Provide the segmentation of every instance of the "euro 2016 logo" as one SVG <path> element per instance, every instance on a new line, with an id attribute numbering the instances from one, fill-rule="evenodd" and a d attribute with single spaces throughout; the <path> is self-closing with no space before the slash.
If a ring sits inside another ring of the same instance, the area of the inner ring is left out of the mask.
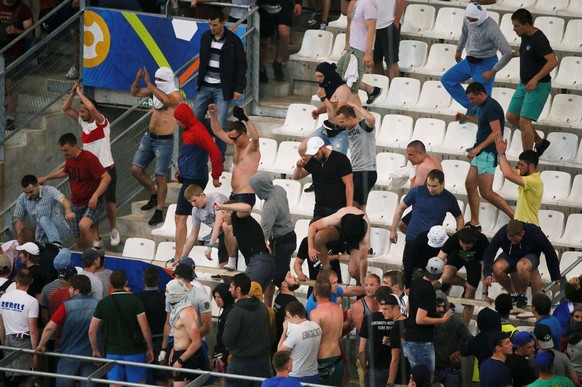
<path id="1" fill-rule="evenodd" d="M 87 68 L 95 67 L 101 64 L 106 58 L 110 48 L 111 41 L 109 29 L 101 16 L 94 12 L 90 11 L 86 11 L 84 14 L 84 35 L 83 66 Z"/>

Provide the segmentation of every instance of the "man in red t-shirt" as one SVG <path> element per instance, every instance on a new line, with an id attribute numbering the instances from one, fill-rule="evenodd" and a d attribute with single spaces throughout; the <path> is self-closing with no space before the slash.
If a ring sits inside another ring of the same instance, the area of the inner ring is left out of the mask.
<path id="1" fill-rule="evenodd" d="M 30 8 L 19 0 L 2 0 L 0 3 L 0 50 L 6 46 L 33 25 L 33 17 Z M 17 96 L 15 83 L 23 74 L 22 68 L 14 71 L 9 71 L 6 75 L 6 92 L 8 108 L 6 118 L 6 130 L 13 130 L 15 121 L 14 116 L 16 112 L 17 104 Z M 26 39 L 22 39 L 4 53 L 5 61 L 5 68 L 26 51 Z"/>
<path id="2" fill-rule="evenodd" d="M 99 241 L 98 224 L 99 219 L 103 217 L 105 209 L 105 199 L 103 195 L 111 180 L 109 173 L 105 170 L 95 155 L 78 147 L 75 135 L 71 133 L 66 133 L 60 137 L 59 142 L 60 150 L 66 159 L 65 166 L 58 170 L 38 179 L 41 184 L 48 180 L 69 177 L 69 181 L 71 193 L 72 210 L 75 214 L 75 219 L 72 223 L 72 232 L 76 239 L 78 248 L 82 251 L 92 246 L 94 241 Z"/>

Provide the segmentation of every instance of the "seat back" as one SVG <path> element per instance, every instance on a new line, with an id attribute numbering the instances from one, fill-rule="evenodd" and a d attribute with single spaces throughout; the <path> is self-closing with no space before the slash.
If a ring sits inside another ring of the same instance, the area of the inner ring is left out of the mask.
<path id="1" fill-rule="evenodd" d="M 539 28 L 545 34 L 549 41 L 551 45 L 558 45 L 563 39 L 565 22 L 563 18 L 559 17 L 549 16 L 540 16 L 535 19 L 534 23 L 535 27 Z M 547 1 L 541 1 L 547 3 Z M 552 0 L 552 4 L 554 1 Z"/>
<path id="2" fill-rule="evenodd" d="M 552 241 L 559 239 L 562 235 L 564 230 L 564 215 L 561 211 L 547 210 L 539 210 L 538 216 L 540 223 L 540 227 L 546 236 Z"/>
<path id="3" fill-rule="evenodd" d="M 504 112 L 506 112 L 508 108 L 513 95 L 515 91 L 514 89 L 508 88 L 494 87 L 492 91 L 492 98 L 496 100 L 502 107 Z"/>
<path id="4" fill-rule="evenodd" d="M 393 215 L 398 203 L 398 195 L 393 192 L 372 190 L 369 194 L 368 198 L 367 211 L 370 221 L 374 224 L 387 226 L 391 224 Z"/>
<path id="5" fill-rule="evenodd" d="M 326 59 L 327 61 L 336 62 L 340 59 L 344 49 L 345 49 L 346 34 L 344 33 L 339 33 L 341 34 L 337 34 L 330 54 L 328 58 Z"/>
<path id="6" fill-rule="evenodd" d="M 425 73 L 426 72 L 432 72 L 440 74 L 444 74 L 447 70 L 456 64 L 455 58 L 456 46 L 451 44 L 435 43 L 430 48 L 429 54 L 425 65 L 416 69 L 415 72 Z"/>
<path id="7" fill-rule="evenodd" d="M 281 187 L 285 189 L 287 196 L 288 203 L 290 208 L 296 206 L 299 201 L 301 194 L 301 183 L 298 181 L 287 179 L 274 179 L 273 184 Z"/>
<path id="8" fill-rule="evenodd" d="M 333 41 L 333 35 L 331 32 L 322 30 L 307 30 L 304 35 L 300 50 L 296 56 L 314 58 L 324 58 L 329 56 L 331 52 Z"/>
<path id="9" fill-rule="evenodd" d="M 582 118 L 582 109 L 579 108 L 582 106 L 582 96 L 571 94 L 558 94 L 554 96 L 548 116 L 544 121 L 560 123 L 566 124 L 570 123 L 579 122 Z M 575 77 L 576 75 L 570 73 L 570 77 Z"/>
<path id="10" fill-rule="evenodd" d="M 560 47 L 567 49 L 575 50 L 579 50 L 582 46 L 582 19 L 573 19 L 568 22 L 561 44 L 560 42 Z M 578 11 L 582 16 L 582 2 L 576 1 L 570 1 L 570 8 L 573 4 L 577 4 L 580 8 Z"/>
<path id="11" fill-rule="evenodd" d="M 562 200 L 567 198 L 570 192 L 571 179 L 571 175 L 566 172 L 547 170 L 546 171 L 542 171 L 540 176 L 544 184 L 544 190 L 542 200 L 542 202 L 556 204 L 558 200 Z"/>
<path id="12" fill-rule="evenodd" d="M 382 228 L 372 227 L 370 233 L 371 245 L 373 256 L 369 258 L 375 258 L 385 256 L 388 254 L 389 246 L 389 230 Z"/>
<path id="13" fill-rule="evenodd" d="M 273 139 L 260 137 L 259 141 L 260 147 L 260 155 L 259 170 L 261 170 L 264 165 L 268 166 L 273 164 L 275 160 L 277 152 L 277 142 Z"/>
<path id="14" fill-rule="evenodd" d="M 423 36 L 428 36 L 440 38 L 457 40 L 460 36 L 465 15 L 465 10 L 460 8 L 448 7 L 442 7 L 438 12 L 433 28 L 428 32 L 423 34 Z"/>
<path id="15" fill-rule="evenodd" d="M 556 78 L 552 80 L 554 85 L 562 85 L 568 87 L 580 87 L 582 83 L 582 61 L 580 57 L 566 56 L 561 59 L 558 71 Z"/>
<path id="16" fill-rule="evenodd" d="M 511 19 L 511 13 L 507 13 L 502 16 L 501 21 L 499 25 L 502 33 L 505 37 L 511 46 L 519 46 L 521 40 L 513 30 L 513 25 Z"/>
<path id="17" fill-rule="evenodd" d="M 425 4 L 408 4 L 406 8 L 401 28 L 401 34 L 407 34 L 420 35 L 420 34 L 433 28 L 436 11 L 435 7 Z"/>
<path id="18" fill-rule="evenodd" d="M 152 240 L 144 238 L 127 238 L 125 242 L 124 247 L 122 254 L 123 257 L 138 258 L 148 260 L 154 260 L 155 242 Z"/>
<path id="19" fill-rule="evenodd" d="M 386 100 L 382 105 L 389 108 L 402 109 L 413 105 L 417 102 L 420 90 L 420 81 L 417 79 L 401 77 L 397 77 L 392 79 L 390 88 Z"/>
<path id="20" fill-rule="evenodd" d="M 427 150 L 435 146 L 440 146 L 444 138 L 445 132 L 445 123 L 443 120 L 431 118 L 420 118 L 416 120 L 411 140 L 419 140 L 423 142 Z"/>
<path id="21" fill-rule="evenodd" d="M 451 121 L 447 128 L 445 137 L 442 146 L 456 152 L 466 152 L 466 150 L 474 145 L 477 131 L 477 125 L 469 122 L 461 125 L 458 121 Z"/>
<path id="22" fill-rule="evenodd" d="M 410 116 L 395 114 L 388 114 L 383 117 L 381 129 L 376 140 L 376 146 L 397 147 L 402 147 L 407 145 L 412 135 L 413 125 L 413 120 Z"/>
<path id="23" fill-rule="evenodd" d="M 576 262 L 577 262 L 582 253 L 578 251 L 568 251 L 564 252 L 560 258 L 560 272 L 562 272 L 570 266 Z M 582 275 L 582 263 L 578 263 L 578 265 L 573 268 L 567 275 L 566 273 L 566 278 L 569 279 Z"/>
<path id="24" fill-rule="evenodd" d="M 427 59 L 428 48 L 428 44 L 425 42 L 413 40 L 401 40 L 399 46 L 399 60 L 398 64 L 401 71 L 407 71 L 424 65 Z"/>
<path id="25" fill-rule="evenodd" d="M 451 102 L 450 94 L 445 89 L 440 81 L 424 81 L 418 102 L 411 108 L 416 109 L 422 109 L 432 113 L 439 110 L 448 108 Z"/>
<path id="26" fill-rule="evenodd" d="M 479 203 L 479 221 L 484 232 L 491 231 L 494 227 L 496 222 L 498 210 L 495 206 L 490 203 L 484 202 Z M 470 206 L 467 205 L 464 216 L 465 221 L 468 222 L 471 218 L 471 211 Z"/>
<path id="27" fill-rule="evenodd" d="M 550 146 L 548 148 L 540 158 L 541 160 L 554 161 L 554 162 L 559 161 L 560 162 L 573 160 L 576 156 L 578 143 L 578 138 L 576 134 L 561 132 L 551 132 L 546 139 L 551 142 Z"/>
<path id="28" fill-rule="evenodd" d="M 171 241 L 165 241 L 159 243 L 157 247 L 154 260 L 157 261 L 165 262 L 169 260 L 174 258 L 175 254 L 175 242 Z"/>
<path id="29" fill-rule="evenodd" d="M 470 167 L 470 165 L 468 162 L 460 160 L 443 160 L 441 163 L 445 177 L 445 188 L 451 192 L 466 195 L 465 180 Z"/>

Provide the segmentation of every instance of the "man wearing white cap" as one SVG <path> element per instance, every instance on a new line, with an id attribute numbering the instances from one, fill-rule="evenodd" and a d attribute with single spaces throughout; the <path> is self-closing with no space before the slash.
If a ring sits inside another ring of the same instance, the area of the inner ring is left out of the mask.
<path id="1" fill-rule="evenodd" d="M 145 98 L 153 97 L 153 109 L 148 132 L 144 134 L 133 160 L 131 170 L 132 174 L 150 194 L 150 200 L 140 208 L 144 211 L 157 208 L 149 222 L 150 226 L 163 222 L 163 210 L 167 193 L 167 174 L 172 160 L 173 148 L 173 139 L 176 122 L 173 114 L 175 109 L 183 100 L 182 95 L 174 83 L 174 76 L 172 70 L 166 67 L 160 67 L 155 74 L 155 84 L 151 82 L 148 72 L 145 67 L 139 69 L 131 88 L 131 96 Z M 155 184 L 145 171 L 154 158 L 157 158 L 155 172 Z M 147 85 L 146 89 L 139 86 L 142 77 Z"/>
<path id="2" fill-rule="evenodd" d="M 431 227 L 428 231 L 420 234 L 411 242 L 407 255 L 412 258 L 403 261 L 403 270 L 405 283 L 411 283 L 415 269 L 422 272 L 425 268 L 429 259 L 437 255 L 448 238 L 445 228 L 441 225 L 436 225 Z"/>
<path id="3" fill-rule="evenodd" d="M 488 16 L 487 10 L 476 2 L 472 2 L 467 5 L 465 17 L 455 56 L 457 64 L 448 70 L 441 78 L 441 82 L 452 98 L 467 109 L 467 115 L 475 116 L 478 108 L 470 102 L 465 93 L 461 83 L 472 78 L 474 82 L 479 82 L 484 85 L 488 95 L 491 95 L 495 74 L 508 64 L 512 57 L 512 51 L 510 46 L 496 22 Z M 462 59 L 463 48 L 466 50 L 466 58 Z M 498 60 L 497 51 L 501 52 L 502 56 Z"/>
<path id="4" fill-rule="evenodd" d="M 328 216 L 336 212 L 341 208 L 353 205 L 353 195 L 354 191 L 352 167 L 348 158 L 343 154 L 328 148 L 320 137 L 311 137 L 307 143 L 306 156 L 299 159 L 293 172 L 293 179 L 300 180 L 312 173 L 313 184 L 315 195 L 315 199 L 314 218 L 320 218 Z"/>
<path id="5" fill-rule="evenodd" d="M 49 282 L 49 276 L 45 269 L 39 264 L 39 258 L 40 250 L 37 244 L 32 242 L 28 242 L 17 247 L 19 254 L 19 258 L 21 262 L 29 271 L 32 276 L 33 280 L 32 284 L 28 287 L 28 294 L 36 298 L 40 302 L 43 287 Z"/>

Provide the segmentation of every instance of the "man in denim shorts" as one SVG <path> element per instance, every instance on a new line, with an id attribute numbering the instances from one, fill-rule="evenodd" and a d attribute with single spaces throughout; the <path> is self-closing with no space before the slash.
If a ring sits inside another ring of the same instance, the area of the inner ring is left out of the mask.
<path id="1" fill-rule="evenodd" d="M 477 107 L 477 117 L 457 112 L 456 119 L 469 121 L 478 125 L 475 145 L 467 150 L 467 156 L 471 161 L 471 166 L 468 172 L 465 184 L 472 218 L 466 223 L 465 227 L 473 227 L 480 231 L 479 215 L 480 195 L 506 214 L 513 220 L 514 213 L 502 197 L 494 191 L 492 187 L 497 161 L 497 153 L 495 143 L 495 138 L 502 137 L 505 123 L 503 109 L 497 101 L 488 96 L 484 86 L 478 82 L 473 82 L 467 86 L 466 94 L 471 104 Z"/>
<path id="2" fill-rule="evenodd" d="M 153 101 L 153 108 L 148 130 L 141 139 L 139 147 L 134 157 L 130 172 L 150 194 L 150 198 L 146 204 L 142 206 L 141 210 L 146 211 L 155 207 L 156 210 L 147 224 L 154 225 L 163 222 L 163 210 L 167 194 L 167 175 L 172 160 L 173 148 L 173 140 L 176 123 L 174 116 L 174 111 L 184 98 L 174 83 L 174 78 L 172 70 L 166 67 L 161 67 L 156 71 L 153 83 L 145 67 L 139 69 L 131 88 L 131 95 L 135 97 L 147 98 L 151 97 Z M 155 177 L 155 184 L 152 180 L 146 170 L 149 165 L 156 158 Z M 140 87 L 140 82 L 143 77 L 147 88 Z"/>
<path id="3" fill-rule="evenodd" d="M 514 56 L 520 56 L 520 83 L 513 96 L 507 111 L 507 120 L 516 128 L 521 130 L 523 149 L 528 150 L 535 149 L 539 157 L 548 148 L 550 142 L 541 138 L 533 128 L 532 121 L 537 121 L 543 109 L 551 89 L 551 78 L 550 73 L 558 64 L 557 58 L 551 47 L 547 38 L 540 30 L 534 27 L 533 18 L 530 12 L 525 9 L 518 9 L 511 16 L 514 31 L 522 39 L 519 52 L 514 52 Z"/>
<path id="4" fill-rule="evenodd" d="M 71 231 L 76 240 L 78 248 L 82 251 L 91 247 L 95 241 L 99 241 L 98 220 L 104 216 L 105 210 L 105 192 L 111 180 L 109 173 L 103 167 L 96 156 L 90 152 L 79 148 L 77 144 L 77 139 L 73 133 L 65 133 L 59 140 L 60 151 L 66 158 L 64 167 L 43 177 L 38 178 L 38 182 L 41 184 L 48 180 L 69 177 L 71 196 L 71 209 L 76 218 L 71 222 Z"/>

